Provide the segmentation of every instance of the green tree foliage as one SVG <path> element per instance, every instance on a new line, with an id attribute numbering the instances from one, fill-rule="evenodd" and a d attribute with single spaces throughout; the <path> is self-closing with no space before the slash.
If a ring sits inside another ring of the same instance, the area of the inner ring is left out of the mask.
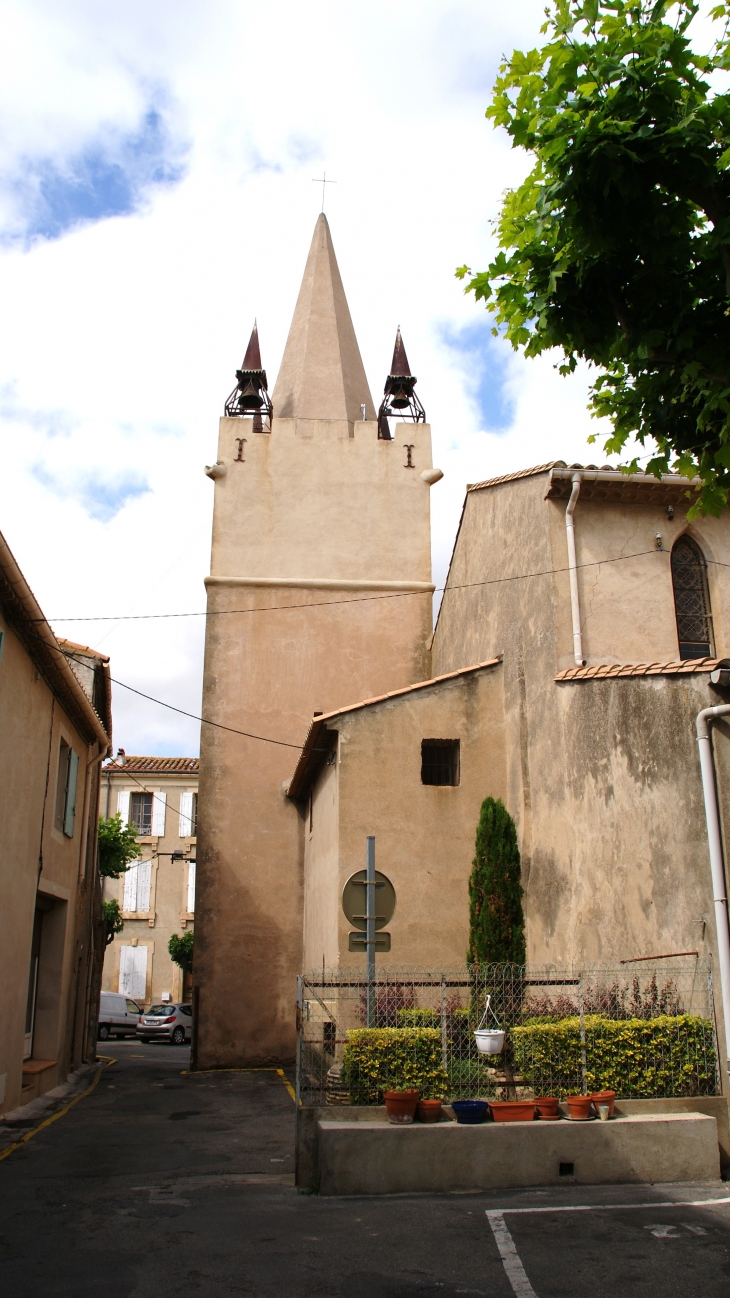
<path id="1" fill-rule="evenodd" d="M 99 872 L 102 877 L 118 878 L 125 873 L 133 861 L 141 855 L 142 848 L 135 841 L 136 835 L 134 829 L 122 824 L 121 816 L 118 812 L 113 818 L 99 820 L 98 841 L 98 852 Z"/>
<path id="2" fill-rule="evenodd" d="M 524 920 L 522 905 L 523 890 L 520 881 L 520 858 L 515 825 L 501 800 L 487 797 L 482 804 L 476 835 L 476 851 L 469 882 L 469 903 L 470 937 L 467 961 L 470 965 L 505 963 L 523 965 L 525 961 Z"/>
<path id="3" fill-rule="evenodd" d="M 168 951 L 173 961 L 179 965 L 185 972 L 192 973 L 193 967 L 193 955 L 194 935 L 193 930 L 189 929 L 182 936 L 174 935 L 170 938 L 168 945 Z"/>
<path id="4" fill-rule="evenodd" d="M 108 901 L 102 901 L 102 907 L 105 930 L 105 942 L 107 946 L 113 941 L 116 934 L 120 933 L 123 929 L 124 925 L 120 908 L 117 900 L 113 899 Z"/>
<path id="5" fill-rule="evenodd" d="M 591 390 L 590 407 L 594 416 L 608 416 L 614 428 L 604 450 L 619 454 L 631 437 L 649 445 L 648 471 L 699 474 L 704 486 L 691 512 L 721 513 L 730 489 L 730 95 L 725 90 L 730 62 L 730 0 L 710 10 L 711 31 L 702 30 L 703 54 L 691 49 L 689 28 L 699 9 L 698 0 L 551 0 L 542 32 L 549 37 L 543 48 L 514 53 L 501 67 L 487 115 L 535 160 L 533 168 L 519 188 L 505 194 L 497 224 L 499 252 L 485 272 L 474 274 L 465 265 L 456 273 L 495 316 L 495 330 L 530 357 L 555 347 L 564 353 L 560 373 L 572 372 L 581 358 L 600 370 Z M 636 457 L 625 468 L 637 471 Z"/>

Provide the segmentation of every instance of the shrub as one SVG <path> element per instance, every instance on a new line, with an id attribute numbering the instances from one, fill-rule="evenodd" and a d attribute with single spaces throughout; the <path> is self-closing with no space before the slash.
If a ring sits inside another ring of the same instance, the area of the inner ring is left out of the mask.
<path id="1" fill-rule="evenodd" d="M 118 812 L 113 818 L 99 820 L 98 835 L 98 862 L 99 874 L 103 877 L 116 879 L 125 873 L 135 859 L 141 856 L 142 849 L 136 842 L 136 830 L 132 827 L 122 824 L 121 816 Z"/>
<path id="2" fill-rule="evenodd" d="M 402 1028 L 431 1027 L 440 1027 L 441 1016 L 439 1012 L 432 1008 L 408 1008 L 397 1011 L 397 1027 Z"/>
<path id="3" fill-rule="evenodd" d="M 525 959 L 524 919 L 522 904 L 523 891 L 520 881 L 520 858 L 515 824 L 501 800 L 488 797 L 482 803 L 476 834 L 476 851 L 469 882 L 469 948 L 466 961 L 470 966 L 504 962 L 522 965 Z"/>
<path id="4" fill-rule="evenodd" d="M 622 1098 L 650 1098 L 715 1094 L 715 1055 L 712 1025 L 708 1020 L 688 1015 L 662 1015 L 649 1019 L 609 1020 L 597 1014 L 584 1017 L 588 1091 L 611 1088 Z M 558 1022 L 538 1023 L 510 1029 L 510 1035 L 516 1066 L 524 1081 L 540 1092 L 563 1096 L 583 1091 L 579 1017 L 569 1017 Z"/>
<path id="5" fill-rule="evenodd" d="M 187 973 L 192 973 L 193 967 L 194 931 L 189 929 L 181 936 L 174 934 L 170 939 L 168 945 L 168 951 L 172 959 L 176 963 Z"/>
<path id="6" fill-rule="evenodd" d="M 373 1027 L 383 1028 L 396 1026 L 400 1012 L 404 1009 L 413 1009 L 415 1005 L 415 993 L 411 986 L 395 981 L 377 987 L 373 999 Z M 361 1011 L 363 1023 L 367 1023 L 367 1009 L 368 995 L 366 990 L 361 997 Z"/>
<path id="7" fill-rule="evenodd" d="M 442 1065 L 441 1033 L 439 1029 L 430 1027 L 406 1027 L 402 1028 L 361 1028 L 348 1031 L 343 1057 L 343 1082 L 348 1087 L 351 1105 L 383 1104 L 383 1091 L 417 1088 L 423 1098 L 443 1098 L 448 1085 L 448 1077 Z"/>

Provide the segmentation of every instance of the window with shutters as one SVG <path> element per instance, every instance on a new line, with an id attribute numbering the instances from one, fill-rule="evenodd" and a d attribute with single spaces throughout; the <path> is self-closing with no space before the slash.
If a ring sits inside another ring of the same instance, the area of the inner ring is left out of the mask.
<path id="1" fill-rule="evenodd" d="M 75 751 L 62 737 L 60 741 L 57 777 L 54 822 L 55 829 L 71 839 L 74 834 L 76 799 L 78 779 L 79 757 Z"/>
<path id="2" fill-rule="evenodd" d="M 124 887 L 122 908 L 124 914 L 148 914 L 150 909 L 151 889 L 151 860 L 146 860 L 130 867 L 123 876 Z"/>
<path id="3" fill-rule="evenodd" d="M 460 774 L 460 741 L 456 739 L 423 739 L 421 746 L 421 782 L 428 785 L 454 786 L 459 784 Z"/>
<path id="4" fill-rule="evenodd" d="M 187 914 L 194 914 L 195 910 L 195 890 L 196 868 L 196 863 L 192 860 L 188 865 L 187 894 Z"/>
<path id="5" fill-rule="evenodd" d="M 697 545 L 688 535 L 682 535 L 672 548 L 671 563 L 680 660 L 685 660 L 713 656 L 712 618 L 710 608 L 705 559 Z"/>
<path id="6" fill-rule="evenodd" d="M 148 950 L 147 946 L 139 946 L 123 945 L 120 949 L 119 984 L 119 992 L 138 1001 L 144 1001 L 146 997 L 146 986 Z"/>

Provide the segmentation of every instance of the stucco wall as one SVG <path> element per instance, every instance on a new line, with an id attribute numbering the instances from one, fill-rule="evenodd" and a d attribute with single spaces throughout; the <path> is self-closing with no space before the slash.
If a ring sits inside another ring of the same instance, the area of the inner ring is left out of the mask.
<path id="1" fill-rule="evenodd" d="M 331 762 L 325 765 L 311 796 L 311 805 L 303 806 L 304 860 L 303 952 L 303 969 L 321 967 L 323 961 L 328 968 L 338 968 L 339 962 L 340 869 L 339 815 L 339 784 L 337 766 L 337 748 L 331 753 Z"/>
<path id="2" fill-rule="evenodd" d="M 474 838 L 481 803 L 486 796 L 505 797 L 505 776 L 503 729 L 502 668 L 498 665 L 347 714 L 332 723 L 339 731 L 337 776 L 339 785 L 339 857 L 336 887 L 328 882 L 327 906 L 336 903 L 340 966 L 363 967 L 363 955 L 348 952 L 349 925 L 341 907 L 342 890 L 349 875 L 365 867 L 367 834 L 376 836 L 376 867 L 389 877 L 397 892 L 396 912 L 387 927 L 392 939 L 391 953 L 378 958 L 391 965 L 449 968 L 463 965 L 468 941 L 468 880 L 474 853 Z M 434 786 L 421 783 L 421 740 L 427 738 L 460 739 L 460 783 L 455 786 Z M 323 951 L 314 946 L 316 927 L 308 912 L 305 942 L 311 969 L 321 967 Z M 323 860 L 312 851 L 307 858 L 307 870 L 315 877 L 324 875 Z M 319 792 L 331 783 L 333 768 L 325 768 L 319 780 L 315 806 L 316 815 Z M 327 879 L 333 879 L 329 853 Z"/>
<path id="3" fill-rule="evenodd" d="M 0 1111 L 9 1111 L 21 1102 L 24 1032 L 33 928 L 37 893 L 48 908 L 44 915 L 33 1049 L 33 1058 L 56 1062 L 50 1078 L 52 1086 L 80 1061 L 73 1058 L 75 1048 L 80 1051 L 82 1032 L 74 1033 L 77 972 L 85 982 L 89 945 L 88 927 L 83 931 L 76 910 L 89 817 L 97 813 L 87 802 L 88 763 L 93 751 L 68 718 L 9 625 L 0 617 L 0 630 L 5 632 L 0 663 L 0 868 L 0 1002 L 0 1094 Z M 53 828 L 60 743 L 62 737 L 80 756 L 73 837 L 69 837 Z"/>
<path id="4" fill-rule="evenodd" d="M 523 862 L 528 959 L 532 964 L 609 963 L 638 956 L 696 949 L 704 956 L 714 953 L 713 907 L 694 719 L 700 709 L 726 699 L 710 688 L 708 675 L 555 683 L 556 671 L 573 663 L 567 571 L 446 594 L 433 645 L 434 671 L 447 671 L 496 652 L 504 652 L 507 804 L 517 821 Z M 564 502 L 545 501 L 546 474 L 470 494 L 448 581 L 489 582 L 510 572 L 566 568 Z M 676 660 L 678 653 L 668 554 L 652 553 L 643 558 L 581 570 L 580 581 L 586 656 L 589 662 Z M 681 519 L 659 521 L 659 509 L 599 502 L 576 509 L 578 562 L 651 548 L 657 530 L 667 548 L 684 525 Z M 692 533 L 713 556 L 730 560 L 730 519 L 696 523 Z M 718 648 L 724 651 L 727 585 L 723 570 L 709 570 Z M 730 782 L 723 777 L 721 756 L 720 797 L 727 816 Z M 521 518 L 520 545 L 515 548 L 515 517 Z"/>
<path id="5" fill-rule="evenodd" d="M 228 470 L 216 483 L 202 715 L 243 734 L 202 726 L 195 979 L 200 988 L 198 1066 L 264 1064 L 294 1058 L 295 988 L 302 961 L 303 825 L 285 793 L 314 711 L 325 712 L 428 677 L 431 616 L 429 489 L 419 473 L 431 464 L 429 425 L 401 427 L 394 443 L 378 442 L 376 422 L 274 420 L 272 434 L 254 434 L 249 420 L 221 420 L 219 456 Z M 402 442 L 414 443 L 414 468 L 407 468 Z M 237 462 L 235 437 L 246 437 L 245 462 Z M 250 735 L 276 740 L 278 744 L 260 742 Z"/>

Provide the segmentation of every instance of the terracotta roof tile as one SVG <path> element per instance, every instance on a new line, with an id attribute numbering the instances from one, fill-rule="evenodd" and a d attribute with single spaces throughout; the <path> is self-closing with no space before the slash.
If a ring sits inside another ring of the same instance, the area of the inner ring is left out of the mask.
<path id="1" fill-rule="evenodd" d="M 60 637 L 56 637 L 59 645 L 66 646 L 72 650 L 76 650 L 97 658 L 104 662 L 109 662 L 109 656 L 104 654 L 99 651 L 92 648 L 72 641 L 66 638 Z"/>
<path id="2" fill-rule="evenodd" d="M 467 492 L 475 491 L 484 488 L 490 487 L 501 483 L 535 475 L 549 470 L 555 467 L 568 467 L 562 460 L 548 462 L 542 465 L 503 475 L 472 484 L 467 484 Z"/>
<path id="3" fill-rule="evenodd" d="M 568 668 L 556 675 L 555 681 L 560 682 L 583 680 L 649 676 L 682 675 L 714 671 L 724 660 L 707 657 L 693 660 L 629 664 L 604 664 L 593 666 Z"/>
<path id="4" fill-rule="evenodd" d="M 199 774 L 199 759 L 187 757 L 169 757 L 135 756 L 127 755 L 124 760 L 124 765 L 120 764 L 115 760 L 107 762 L 102 768 L 105 772 L 118 773 L 122 775 L 141 772 L 163 774 L 183 773 L 193 775 Z"/>

